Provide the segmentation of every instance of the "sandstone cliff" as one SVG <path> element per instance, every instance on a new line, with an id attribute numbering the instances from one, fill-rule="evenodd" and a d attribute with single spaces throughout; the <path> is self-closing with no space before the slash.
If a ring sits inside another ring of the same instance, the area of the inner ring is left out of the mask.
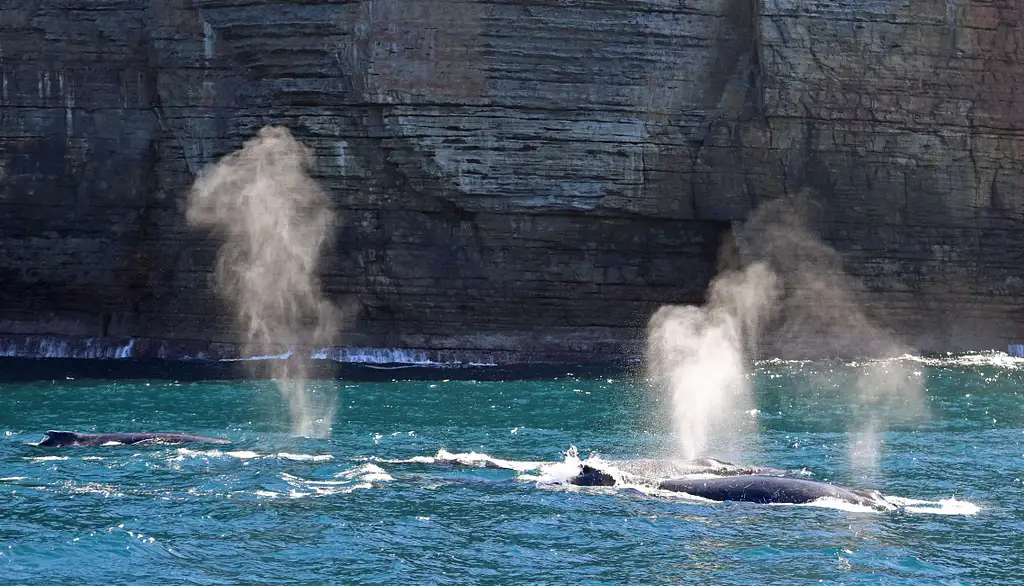
<path id="1" fill-rule="evenodd" d="M 54 334 L 116 340 L 142 338 L 198 345 L 234 341 L 233 325 L 208 284 L 216 244 L 184 224 L 183 201 L 194 173 L 268 124 L 284 124 L 318 153 L 316 174 L 344 211 L 323 279 L 330 295 L 353 310 L 346 343 L 363 346 L 491 350 L 552 359 L 612 357 L 637 336 L 658 304 L 702 299 L 723 236 L 762 202 L 811 188 L 818 204 L 812 227 L 840 252 L 870 314 L 922 351 L 1000 347 L 1024 336 L 1024 285 L 1021 170 L 1024 147 L 1024 8 L 1012 0 L 491 0 L 406 0 L 235 2 L 225 0 L 7 0 L 0 12 L 0 331 L 11 344 L 26 334 Z"/>

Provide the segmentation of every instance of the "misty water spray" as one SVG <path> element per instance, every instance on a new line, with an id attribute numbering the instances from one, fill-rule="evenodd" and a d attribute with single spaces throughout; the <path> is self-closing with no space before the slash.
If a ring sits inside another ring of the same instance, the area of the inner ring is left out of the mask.
<path id="1" fill-rule="evenodd" d="M 209 229 L 223 241 L 216 260 L 215 279 L 218 292 L 231 304 L 244 337 L 245 351 L 252 356 L 287 353 L 286 359 L 270 361 L 271 373 L 291 410 L 293 433 L 309 437 L 326 437 L 330 432 L 337 397 L 331 393 L 317 393 L 308 387 L 309 347 L 330 345 L 338 329 L 340 313 L 323 295 L 317 273 L 322 250 L 333 233 L 334 215 L 328 196 L 306 172 L 312 163 L 312 152 L 292 137 L 287 128 L 265 127 L 240 149 L 205 169 L 194 183 L 188 197 L 187 219 L 192 226 Z"/>

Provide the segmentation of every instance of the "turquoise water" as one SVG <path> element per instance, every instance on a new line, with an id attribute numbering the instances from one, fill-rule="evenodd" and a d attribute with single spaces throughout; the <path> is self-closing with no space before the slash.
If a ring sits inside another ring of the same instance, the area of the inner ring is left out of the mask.
<path id="1" fill-rule="evenodd" d="M 608 463 L 667 457 L 666 404 L 625 377 L 495 382 L 451 381 L 317 382 L 320 392 L 338 392 L 341 405 L 330 440 L 291 438 L 285 409 L 271 383 L 69 380 L 0 384 L 0 584 L 275 584 L 424 583 L 793 584 L 974 584 L 1019 583 L 1024 560 L 1024 514 L 1021 510 L 1024 416 L 1020 394 L 1024 364 L 1002 356 L 910 364 L 926 382 L 925 415 L 880 428 L 877 468 L 857 467 L 850 455 L 852 411 L 842 387 L 863 367 L 836 363 L 765 363 L 755 373 L 758 430 L 741 439 L 742 463 L 810 471 L 816 479 L 876 488 L 909 504 L 903 511 L 884 513 L 819 506 L 781 506 L 702 502 L 635 488 L 578 488 L 557 483 L 576 462 L 564 454 L 574 445 L 583 458 Z M 84 431 L 175 431 L 226 436 L 236 443 L 218 450 L 200 445 L 47 449 L 29 446 L 51 428 Z M 472 466 L 486 456 L 523 471 Z"/>

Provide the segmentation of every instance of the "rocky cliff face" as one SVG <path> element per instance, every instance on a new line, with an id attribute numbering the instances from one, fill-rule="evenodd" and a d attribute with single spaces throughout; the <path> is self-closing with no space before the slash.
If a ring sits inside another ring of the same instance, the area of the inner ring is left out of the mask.
<path id="1" fill-rule="evenodd" d="M 1024 132 L 1023 10 L 1012 0 L 860 0 L 838 4 L 829 0 L 406 0 L 235 2 L 224 0 L 8 0 L 0 16 L 0 333 L 175 340 L 201 344 L 234 341 L 233 324 L 208 283 L 217 243 L 187 229 L 182 203 L 195 173 L 267 124 L 283 124 L 317 153 L 316 174 L 344 212 L 323 280 L 330 295 L 352 309 L 346 344 L 370 346 L 491 350 L 552 359 L 612 357 L 638 336 L 652 310 L 664 302 L 701 301 L 723 236 L 761 203 L 810 189 L 817 204 L 812 227 L 840 252 L 869 313 L 921 350 L 1003 347 L 1024 335 L 1024 283 L 1021 173 Z"/>

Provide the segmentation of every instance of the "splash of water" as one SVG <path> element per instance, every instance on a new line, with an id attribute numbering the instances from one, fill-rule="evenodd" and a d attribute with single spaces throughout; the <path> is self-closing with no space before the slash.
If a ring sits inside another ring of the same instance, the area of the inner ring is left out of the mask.
<path id="1" fill-rule="evenodd" d="M 312 162 L 312 152 L 292 137 L 287 128 L 265 127 L 239 150 L 204 170 L 194 183 L 188 197 L 187 221 L 193 226 L 212 230 L 223 242 L 218 254 L 215 272 L 216 289 L 234 307 L 236 319 L 243 332 L 246 351 L 251 355 L 289 354 L 286 359 L 266 362 L 291 411 L 293 433 L 310 437 L 325 437 L 329 434 L 337 397 L 308 388 L 309 358 L 302 348 L 330 345 L 339 326 L 340 312 L 323 297 L 317 275 L 318 261 L 335 222 L 328 195 L 305 172 Z"/>

